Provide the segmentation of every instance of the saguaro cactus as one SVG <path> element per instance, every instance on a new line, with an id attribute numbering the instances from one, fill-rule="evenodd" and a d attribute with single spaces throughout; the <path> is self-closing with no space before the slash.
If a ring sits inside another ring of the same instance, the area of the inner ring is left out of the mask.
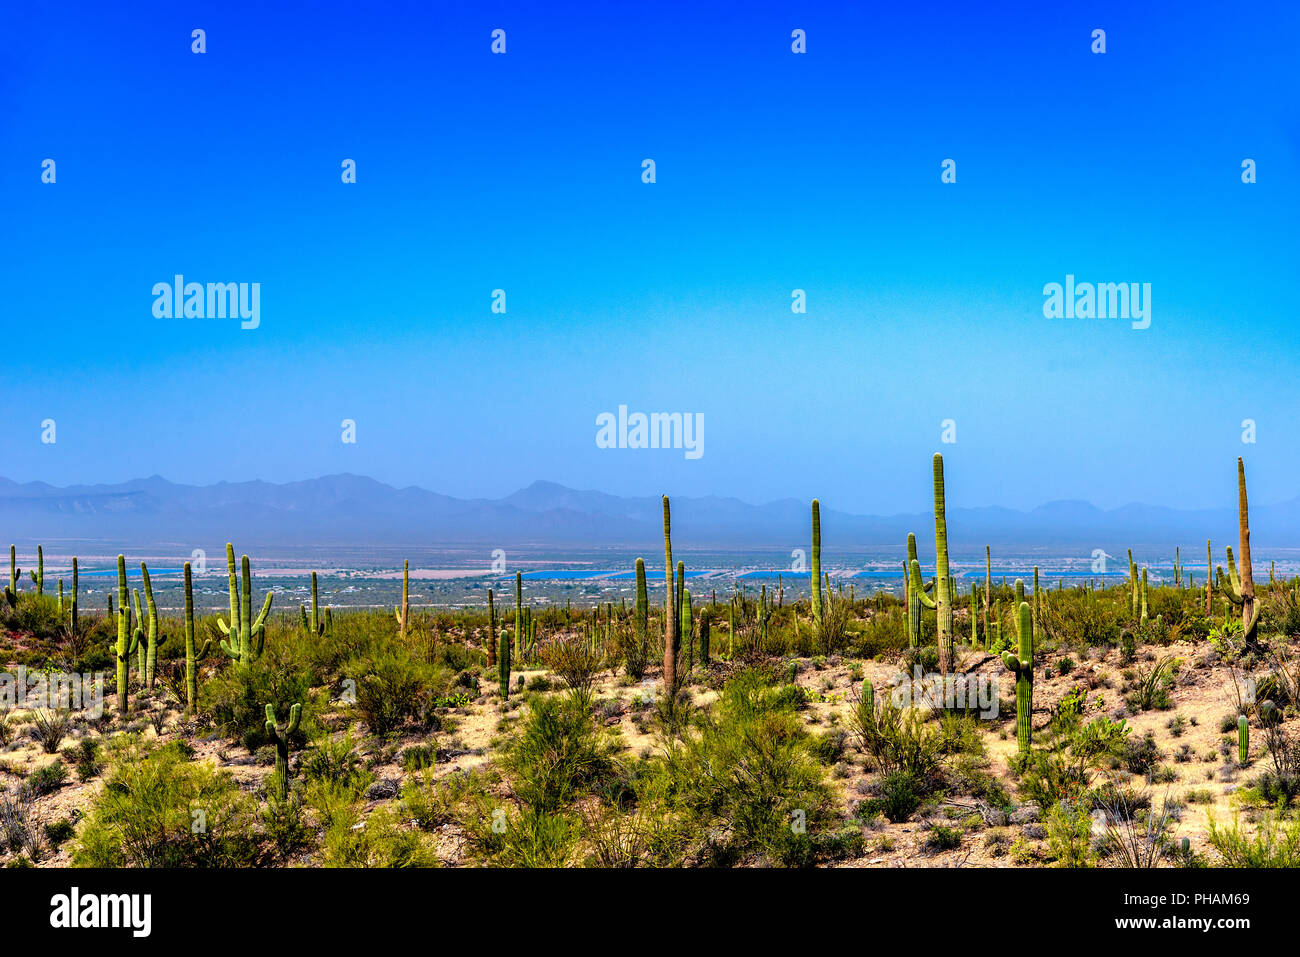
<path id="1" fill-rule="evenodd" d="M 1017 739 L 1019 754 L 1026 755 L 1030 752 L 1032 743 L 1032 703 L 1034 658 L 1033 653 L 1032 613 L 1028 604 L 1022 601 L 1019 606 L 1017 620 L 1018 644 L 1018 655 L 1008 651 L 1003 654 L 1004 664 L 1016 677 Z"/>
<path id="2" fill-rule="evenodd" d="M 220 646 L 224 652 L 241 665 L 248 665 L 263 652 L 265 637 L 265 623 L 273 601 L 273 592 L 268 592 L 260 613 L 255 620 L 252 613 L 252 587 L 249 557 L 245 554 L 241 559 L 242 592 L 237 586 L 232 586 L 232 601 L 238 611 L 232 615 L 232 624 L 228 626 L 218 617 L 218 628 L 230 638 L 229 642 L 221 641 Z M 233 556 L 230 563 L 233 569 Z"/>
<path id="3" fill-rule="evenodd" d="M 909 647 L 915 648 L 920 645 L 922 631 L 921 610 L 923 606 L 931 609 L 935 607 L 933 601 L 923 602 L 927 592 L 932 590 L 935 582 L 921 583 L 917 553 L 915 534 L 909 532 L 907 542 L 907 561 L 905 565 L 905 578 L 904 582 L 906 617 L 906 625 Z M 916 579 L 919 585 L 913 585 L 911 567 L 914 562 L 918 564 Z"/>
<path id="4" fill-rule="evenodd" d="M 510 638 L 507 630 L 503 627 L 500 631 L 498 657 L 499 688 L 502 699 L 508 699 L 510 686 L 511 660 Z"/>
<path id="5" fill-rule="evenodd" d="M 636 595 L 633 624 L 635 644 L 639 654 L 644 655 L 649 644 L 648 625 L 649 605 L 644 560 L 638 557 L 635 564 L 636 574 Z"/>
<path id="6" fill-rule="evenodd" d="M 78 561 L 75 555 L 72 560 L 71 598 L 66 606 L 69 620 L 69 629 L 71 634 L 77 635 L 79 630 L 78 607 L 79 576 Z"/>
<path id="7" fill-rule="evenodd" d="M 16 604 L 18 588 L 18 578 L 20 571 L 16 563 L 16 550 L 15 546 L 11 544 L 10 548 L 9 569 L 9 582 L 5 591 L 5 597 L 8 603 L 12 606 Z"/>
<path id="8" fill-rule="evenodd" d="M 1239 715 L 1238 724 L 1239 763 L 1244 766 L 1248 763 L 1249 751 L 1249 727 L 1246 715 Z"/>
<path id="9" fill-rule="evenodd" d="M 147 622 L 142 619 L 142 625 L 147 625 L 147 640 L 144 663 L 141 677 L 146 689 L 152 690 L 155 682 L 157 655 L 157 649 L 164 640 L 160 638 L 157 606 L 153 595 L 150 578 L 146 563 L 141 562 L 141 567 L 147 616 Z"/>
<path id="10" fill-rule="evenodd" d="M 1255 599 L 1250 548 L 1250 535 L 1247 496 L 1243 460 L 1238 457 L 1238 501 L 1240 549 L 1240 574 L 1237 569 L 1231 547 L 1226 548 L 1229 571 L 1229 578 L 1224 581 L 1222 568 L 1218 568 L 1218 585 L 1234 608 L 1241 608 L 1243 638 L 1248 644 L 1253 644 L 1260 611 Z"/>
<path id="11" fill-rule="evenodd" d="M 955 655 L 953 625 L 953 613 L 946 527 L 946 503 L 942 454 L 936 452 L 933 457 L 934 512 L 936 547 L 935 604 L 941 672 L 946 675 L 955 668 Z"/>
<path id="12" fill-rule="evenodd" d="M 202 648 L 195 652 L 195 630 L 193 608 L 192 574 L 190 562 L 185 562 L 184 567 L 184 634 L 187 711 L 192 715 L 197 712 L 197 685 L 198 663 L 206 657 L 211 647 L 211 638 L 205 640 Z"/>
<path id="13" fill-rule="evenodd" d="M 1142 570 L 1140 584 L 1140 622 L 1142 627 L 1146 627 L 1148 623 L 1148 577 L 1147 568 L 1143 566 Z"/>
<path id="14" fill-rule="evenodd" d="M 311 575 L 311 616 L 308 620 L 305 608 L 300 604 L 300 623 L 303 630 L 315 636 L 324 635 L 325 625 L 320 615 L 318 600 L 318 576 L 314 570 Z"/>
<path id="15" fill-rule="evenodd" d="M 821 546 L 820 511 L 819 501 L 815 499 L 811 503 L 812 540 L 811 571 L 810 569 L 812 613 L 814 621 L 819 629 L 822 622 L 822 596 L 821 567 L 820 556 Z"/>
<path id="16" fill-rule="evenodd" d="M 678 626 L 678 616 L 674 610 L 678 607 L 675 599 L 674 576 L 671 543 L 670 506 L 669 498 L 665 495 L 662 500 L 665 556 L 665 643 L 663 669 L 664 673 L 664 692 L 670 704 L 675 698 L 677 688 L 676 667 L 676 658 L 679 646 Z"/>
<path id="17" fill-rule="evenodd" d="M 522 577 L 521 572 L 517 571 L 515 585 L 515 624 L 514 649 L 522 656 L 526 647 L 525 643 L 527 635 L 526 624 L 524 618 L 524 610 L 522 600 Z"/>
<path id="18" fill-rule="evenodd" d="M 139 645 L 140 631 L 132 632 L 130 604 L 126 575 L 124 555 L 118 555 L 118 566 L 117 640 L 115 646 L 111 646 L 117 657 L 116 667 L 118 710 L 120 716 L 125 717 L 128 712 L 129 690 L 129 659 Z"/>
<path id="19" fill-rule="evenodd" d="M 404 560 L 404 564 L 402 584 L 402 600 L 401 605 L 395 608 L 395 615 L 399 628 L 399 637 L 405 638 L 409 619 L 409 560 Z"/>
<path id="20" fill-rule="evenodd" d="M 37 569 L 29 573 L 38 595 L 43 595 L 44 591 L 43 549 L 44 547 L 38 544 L 37 553 Z"/>
<path id="21" fill-rule="evenodd" d="M 277 723 L 274 705 L 269 702 L 266 706 L 266 731 L 276 748 L 276 771 L 279 781 L 279 795 L 282 800 L 288 797 L 290 780 L 288 760 L 290 739 L 299 730 L 301 715 L 301 703 L 295 703 L 291 706 L 287 723 L 281 727 Z"/>

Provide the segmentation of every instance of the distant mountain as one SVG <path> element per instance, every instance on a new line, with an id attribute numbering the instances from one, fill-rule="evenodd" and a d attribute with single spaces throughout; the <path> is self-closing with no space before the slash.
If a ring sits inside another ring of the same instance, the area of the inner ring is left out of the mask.
<path id="1" fill-rule="evenodd" d="M 363 476 L 342 474 L 282 484 L 257 481 L 196 486 L 173 483 L 157 475 L 115 485 L 52 486 L 42 482 L 20 484 L 0 477 L 0 542 L 100 541 L 117 547 L 223 540 L 286 546 L 371 545 L 568 545 L 651 547 L 662 540 L 661 505 L 659 497 L 624 497 L 540 481 L 500 499 L 460 499 L 411 486 L 400 489 Z M 1108 511 L 1082 501 L 1055 501 L 1027 511 L 991 507 L 948 510 L 950 546 L 959 553 L 993 546 L 1105 548 L 1112 551 L 1131 545 L 1183 544 L 1185 564 L 1196 565 L 1201 555 L 1187 548 L 1212 537 L 1218 561 L 1225 543 L 1236 543 L 1236 508 L 1193 511 L 1135 504 Z M 799 547 L 809 536 L 809 503 L 788 498 L 756 506 L 730 497 L 673 497 L 673 523 L 677 541 L 691 547 Z M 894 547 L 912 530 L 923 543 L 933 543 L 933 518 L 927 513 L 865 517 L 823 508 L 823 539 L 828 548 Z M 1253 545 L 1276 548 L 1300 545 L 1300 503 L 1300 499 L 1252 508 Z"/>

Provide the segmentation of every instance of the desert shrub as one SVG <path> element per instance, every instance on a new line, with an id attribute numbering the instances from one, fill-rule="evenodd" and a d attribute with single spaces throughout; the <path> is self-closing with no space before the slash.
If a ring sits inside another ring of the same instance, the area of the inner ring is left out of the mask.
<path id="1" fill-rule="evenodd" d="M 937 824 L 932 824 L 929 829 L 924 844 L 925 849 L 932 853 L 954 850 L 961 846 L 963 833 L 961 829 Z"/>
<path id="2" fill-rule="evenodd" d="M 604 665 L 603 648 L 596 647 L 584 636 L 565 637 L 561 636 L 543 642 L 539 650 L 541 661 L 547 668 L 561 678 L 572 692 L 589 699 L 594 684 Z"/>
<path id="3" fill-rule="evenodd" d="M 418 830 L 404 827 L 393 812 L 387 809 L 380 809 L 363 822 L 358 815 L 341 817 L 326 830 L 323 842 L 322 865 L 328 867 L 387 868 L 431 867 L 438 865 L 437 857 L 427 837 Z M 363 823 L 362 827 L 354 826 Z"/>
<path id="4" fill-rule="evenodd" d="M 363 759 L 357 750 L 356 744 L 350 733 L 337 738 L 323 734 L 315 740 L 310 748 L 304 752 L 300 765 L 300 773 L 305 781 L 324 781 L 343 786 L 360 794 L 374 777 L 365 767 Z"/>
<path id="5" fill-rule="evenodd" d="M 866 812 L 883 814 L 890 822 L 899 823 L 908 820 L 920 805 L 927 792 L 927 788 L 912 772 L 905 770 L 894 770 L 884 775 L 879 785 L 878 797 L 866 802 Z"/>
<path id="6" fill-rule="evenodd" d="M 406 748 L 402 755 L 402 762 L 404 770 L 408 773 L 412 773 L 434 767 L 437 759 L 437 748 L 429 744 L 419 744 Z"/>
<path id="7" fill-rule="evenodd" d="M 430 665 L 416 660 L 400 649 L 390 648 L 375 651 L 370 655 L 349 664 L 345 672 L 357 676 L 356 709 L 372 733 L 383 736 L 413 721 L 425 721 L 438 698 L 451 687 L 454 676 L 449 670 L 439 665 Z"/>
<path id="8" fill-rule="evenodd" d="M 222 734 L 241 743 L 251 752 L 272 742 L 266 734 L 266 704 L 272 704 L 282 721 L 294 703 L 303 705 L 300 726 L 291 739 L 291 747 L 299 750 L 317 729 L 315 702 L 310 671 L 299 664 L 286 660 L 282 653 L 266 654 L 246 666 L 232 665 L 200 685 L 205 711 L 211 714 Z"/>
<path id="9" fill-rule="evenodd" d="M 1164 710 L 1170 707 L 1169 692 L 1173 682 L 1173 677 L 1180 659 L 1165 656 L 1149 668 L 1138 667 L 1132 694 L 1128 697 L 1128 702 L 1134 711 L 1157 710 Z"/>
<path id="10" fill-rule="evenodd" d="M 75 833 L 75 826 L 70 820 L 62 819 L 50 822 L 45 825 L 45 836 L 50 847 L 57 848 L 68 841 Z"/>
<path id="11" fill-rule="evenodd" d="M 20 786 L 12 792 L 0 791 L 0 848 L 14 854 L 25 853 L 31 861 L 38 862 L 44 857 L 45 843 L 43 809 L 40 797 L 24 786 Z"/>
<path id="12" fill-rule="evenodd" d="M 589 792 L 614 773 L 613 746 L 604 732 L 595 725 L 581 699 L 574 697 L 550 697 L 535 699 L 519 736 L 509 747 L 503 763 L 507 771 L 515 797 L 530 808 L 544 814 L 552 813 L 566 806 L 578 796 Z"/>
<path id="13" fill-rule="evenodd" d="M 1134 869 L 1156 867 L 1172 850 L 1169 831 L 1181 806 L 1166 798 L 1158 811 L 1148 795 L 1140 794 L 1137 801 L 1130 800 L 1123 791 L 1116 789 L 1111 797 L 1100 797 L 1097 803 L 1105 817 L 1105 833 L 1102 841 L 1105 851 L 1116 858 L 1119 866 Z"/>
<path id="14" fill-rule="evenodd" d="M 1120 754 L 1130 730 L 1124 720 L 1114 721 L 1103 715 L 1085 724 L 1081 718 L 1086 693 L 1077 688 L 1066 695 L 1054 710 L 1043 738 L 1044 745 L 1014 759 L 1012 767 L 1019 777 L 1021 791 L 1047 809 L 1062 801 L 1078 804 L 1085 803 L 1091 788 L 1094 773 L 1106 763 Z"/>
<path id="15" fill-rule="evenodd" d="M 1044 820 L 1044 828 L 1049 852 L 1059 866 L 1071 868 L 1090 868 L 1095 862 L 1091 837 L 1092 819 L 1086 807 L 1075 808 L 1061 802 L 1049 811 Z"/>
<path id="16" fill-rule="evenodd" d="M 79 740 L 76 747 L 68 752 L 79 779 L 84 782 L 89 780 L 99 775 L 103 768 L 103 762 L 100 755 L 100 743 L 95 739 L 87 737 Z"/>
<path id="17" fill-rule="evenodd" d="M 701 716 L 696 727 L 668 745 L 664 755 L 650 763 L 637 785 L 638 797 L 677 822 L 673 854 L 708 863 L 729 863 L 739 860 L 754 860 L 787 866 L 809 864 L 827 851 L 832 802 L 824 770 L 812 754 L 810 736 L 796 712 L 792 697 L 783 694 L 770 673 L 748 668 L 728 681 L 711 713 Z"/>
<path id="18" fill-rule="evenodd" d="M 859 699 L 850 717 L 850 725 L 864 751 L 884 775 L 900 770 L 906 771 L 927 791 L 936 786 L 940 777 L 942 756 L 940 735 L 933 726 L 928 725 L 923 715 L 916 709 L 895 707 L 888 695 L 876 695 L 874 708 L 867 699 Z"/>
<path id="19" fill-rule="evenodd" d="M 1120 760 L 1122 764 L 1130 773 L 1138 775 L 1147 775 L 1158 763 L 1161 757 L 1161 752 L 1152 733 L 1148 732 L 1139 740 L 1126 740 L 1123 745 Z"/>
<path id="20" fill-rule="evenodd" d="M 30 591 L 19 591 L 16 605 L 10 612 L 6 627 L 11 632 L 29 633 L 39 639 L 53 639 L 60 635 L 63 626 L 58 614 L 57 599 L 49 595 L 40 595 Z"/>
<path id="21" fill-rule="evenodd" d="M 202 763 L 189 762 L 181 749 L 171 745 L 151 749 L 129 737 L 116 743 L 105 783 L 89 811 L 73 853 L 74 866 L 109 867 L 228 867 L 257 865 L 261 857 L 253 801 L 236 787 L 229 775 Z"/>
<path id="22" fill-rule="evenodd" d="M 67 711 L 59 709 L 37 709 L 32 713 L 33 725 L 33 735 L 47 755 L 57 753 L 62 742 L 69 732 L 71 724 L 71 717 Z"/>
<path id="23" fill-rule="evenodd" d="M 1300 865 L 1300 820 L 1288 820 L 1279 813 L 1262 819 L 1253 836 L 1243 833 L 1236 817 L 1228 828 L 1219 826 L 1212 815 L 1208 821 L 1208 841 L 1220 856 L 1222 865 L 1228 867 L 1255 868 L 1294 868 Z"/>
<path id="24" fill-rule="evenodd" d="M 26 785 L 34 794 L 41 795 L 51 794 L 66 783 L 67 775 L 67 768 L 60 759 L 55 760 L 40 767 L 34 771 L 28 776 Z"/>

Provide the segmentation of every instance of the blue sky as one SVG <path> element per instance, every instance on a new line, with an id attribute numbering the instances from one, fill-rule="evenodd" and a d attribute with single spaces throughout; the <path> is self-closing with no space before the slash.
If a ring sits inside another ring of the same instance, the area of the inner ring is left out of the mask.
<path id="1" fill-rule="evenodd" d="M 1246 455 L 1254 501 L 1300 495 L 1297 223 L 1300 125 L 1294 52 L 1296 5 L 996 5 L 996 15 L 960 3 L 874 9 L 855 4 L 670 5 L 414 3 L 163 4 L 117 9 L 39 2 L 11 9 L 0 42 L 0 203 L 7 338 L 0 360 L 0 476 L 65 484 L 161 474 L 176 481 L 291 480 L 344 470 L 459 495 L 499 496 L 539 478 L 614 492 L 819 498 L 830 508 L 885 513 L 926 507 L 932 452 L 946 452 L 950 503 L 1027 508 L 1058 497 L 1199 507 L 1232 502 L 1236 455 Z M 706 453 L 597 449 L 595 417 L 618 408 L 704 413 Z M 1044 318 L 1042 287 L 1071 273 L 1081 281 L 1152 283 L 1152 324 Z M 261 324 L 153 317 L 151 287 L 179 273 L 199 282 L 261 282 Z M 940 422 L 957 420 L 957 444 L 940 445 Z M 507 30 L 507 55 L 490 53 L 492 29 Z M 807 290 L 807 314 L 790 312 L 792 289 Z M 57 421 L 57 444 L 40 443 L 42 419 Z M 342 159 L 357 161 L 357 184 L 340 182 Z M 943 159 L 957 160 L 957 183 L 939 182 Z M 792 29 L 806 30 L 808 53 L 790 52 Z M 356 445 L 340 442 L 342 419 L 357 421 Z M 1257 443 L 1241 443 L 1242 419 L 1257 420 Z M 1258 163 L 1258 183 L 1241 183 L 1242 159 Z M 42 159 L 56 159 L 57 183 L 41 183 Z M 1089 52 L 1094 28 L 1106 29 L 1106 54 Z M 489 311 L 495 288 L 506 289 L 507 314 Z M 192 29 L 206 30 L 207 53 L 191 53 Z M 657 183 L 641 183 L 642 159 L 656 160 Z"/>

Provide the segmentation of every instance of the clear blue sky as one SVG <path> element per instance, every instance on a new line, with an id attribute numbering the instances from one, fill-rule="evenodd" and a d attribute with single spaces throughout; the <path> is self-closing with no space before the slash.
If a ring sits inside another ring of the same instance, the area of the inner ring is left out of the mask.
<path id="1" fill-rule="evenodd" d="M 1235 456 L 1245 453 L 1257 502 L 1300 494 L 1297 211 L 1300 153 L 1296 4 L 959 4 L 699 4 L 655 4 L 139 3 L 124 8 L 40 2 L 12 6 L 0 37 L 0 180 L 6 337 L 0 357 L 0 476 L 65 484 L 161 474 L 176 481 L 290 480 L 345 470 L 458 495 L 498 496 L 540 478 L 625 494 L 728 494 L 755 501 L 792 495 L 863 513 L 914 510 L 929 504 L 929 455 L 947 453 L 950 503 L 1028 507 L 1056 498 L 1198 506 L 1232 503 Z M 1119 320 L 1046 320 L 1041 287 L 1070 273 L 1082 280 L 1151 282 L 1154 321 L 1142 332 Z M 595 416 L 622 403 L 634 410 L 704 412 L 705 456 L 596 448 Z M 248 332 L 233 321 L 153 318 L 151 287 L 178 272 L 192 280 L 261 282 L 261 328 Z M 940 420 L 957 420 L 958 444 L 940 446 Z M 507 30 L 507 55 L 490 54 L 491 30 Z M 791 289 L 807 290 L 808 314 L 791 314 Z M 1257 420 L 1258 444 L 1242 445 L 1240 421 Z M 492 289 L 506 289 L 508 314 L 490 313 Z M 341 419 L 357 420 L 357 444 L 340 442 Z M 790 53 L 792 29 L 807 30 L 808 53 Z M 342 159 L 358 162 L 358 183 L 340 183 Z M 206 29 L 207 53 L 191 54 L 191 29 Z M 1258 183 L 1241 184 L 1242 159 L 1258 162 Z M 957 184 L 939 182 L 943 159 L 957 160 Z M 57 420 L 57 444 L 39 442 L 44 418 Z M 1107 53 L 1090 53 L 1092 29 L 1106 29 Z M 42 159 L 56 159 L 57 183 L 40 182 Z M 657 161 L 657 183 L 641 183 L 642 159 Z"/>

